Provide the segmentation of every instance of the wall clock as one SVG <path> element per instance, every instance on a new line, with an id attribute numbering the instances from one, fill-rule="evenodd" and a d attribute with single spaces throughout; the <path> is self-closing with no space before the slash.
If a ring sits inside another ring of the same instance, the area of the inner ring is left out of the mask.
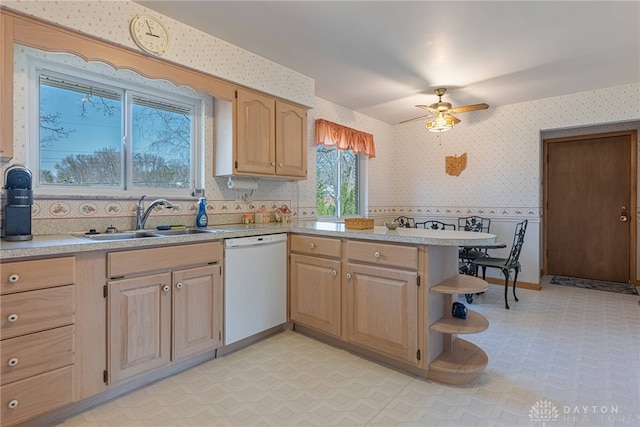
<path id="1" fill-rule="evenodd" d="M 170 41 L 168 31 L 161 21 L 153 17 L 145 15 L 137 15 L 130 21 L 130 29 L 131 35 L 135 43 L 143 50 L 149 53 L 160 55 L 164 54 L 169 49 Z"/>

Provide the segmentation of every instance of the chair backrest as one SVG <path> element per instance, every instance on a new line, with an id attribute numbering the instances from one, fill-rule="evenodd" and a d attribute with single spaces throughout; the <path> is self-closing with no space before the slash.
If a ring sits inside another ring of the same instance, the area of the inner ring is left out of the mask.
<path id="1" fill-rule="evenodd" d="M 420 222 L 416 222 L 416 228 L 421 228 L 439 230 L 445 230 L 447 229 L 456 230 L 456 226 L 453 224 L 448 224 L 440 221 L 434 220 L 428 220 L 430 221 Z"/>
<path id="2" fill-rule="evenodd" d="M 410 228 L 415 228 L 416 226 L 415 219 L 404 216 L 401 216 L 395 219 L 395 221 L 399 227 Z"/>
<path id="3" fill-rule="evenodd" d="M 462 217 L 458 218 L 458 230 L 477 232 L 482 232 L 489 233 L 490 227 L 491 219 L 477 216 L 471 216 L 467 217 Z"/>
<path id="4" fill-rule="evenodd" d="M 524 238 L 528 222 L 528 220 L 524 220 L 516 225 L 513 242 L 509 256 L 506 263 L 507 266 L 516 264 L 519 262 L 519 258 L 522 248 L 524 242 Z"/>

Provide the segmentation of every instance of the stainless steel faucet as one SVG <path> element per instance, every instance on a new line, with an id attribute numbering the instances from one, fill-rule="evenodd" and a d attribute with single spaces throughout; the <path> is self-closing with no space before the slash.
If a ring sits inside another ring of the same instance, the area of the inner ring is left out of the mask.
<path id="1" fill-rule="evenodd" d="M 157 206 L 163 206 L 170 209 L 174 207 L 168 200 L 164 199 L 158 199 L 153 201 L 145 211 L 144 200 L 147 195 L 142 195 L 138 202 L 137 210 L 136 215 L 136 230 L 141 230 L 145 228 L 145 224 L 148 217 L 153 209 Z"/>

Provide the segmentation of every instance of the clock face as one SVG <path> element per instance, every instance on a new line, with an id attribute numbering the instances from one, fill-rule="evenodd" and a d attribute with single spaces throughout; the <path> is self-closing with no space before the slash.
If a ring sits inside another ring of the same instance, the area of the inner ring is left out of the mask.
<path id="1" fill-rule="evenodd" d="M 142 49 L 147 52 L 159 55 L 165 54 L 169 47 L 169 34 L 167 30 L 160 21 L 155 18 L 148 16 L 140 15 L 135 17 L 131 20 L 130 29 L 131 35 L 135 43 Z"/>

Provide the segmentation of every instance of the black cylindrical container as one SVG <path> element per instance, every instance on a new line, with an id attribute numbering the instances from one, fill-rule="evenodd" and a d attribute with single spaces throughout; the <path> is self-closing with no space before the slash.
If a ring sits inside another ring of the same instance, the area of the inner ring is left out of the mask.
<path id="1" fill-rule="evenodd" d="M 3 239 L 9 241 L 20 241 L 32 239 L 31 228 L 33 196 L 32 185 L 32 175 L 30 170 L 23 166 L 19 165 L 14 165 L 5 170 L 5 178 L 6 202 L 4 208 Z"/>

